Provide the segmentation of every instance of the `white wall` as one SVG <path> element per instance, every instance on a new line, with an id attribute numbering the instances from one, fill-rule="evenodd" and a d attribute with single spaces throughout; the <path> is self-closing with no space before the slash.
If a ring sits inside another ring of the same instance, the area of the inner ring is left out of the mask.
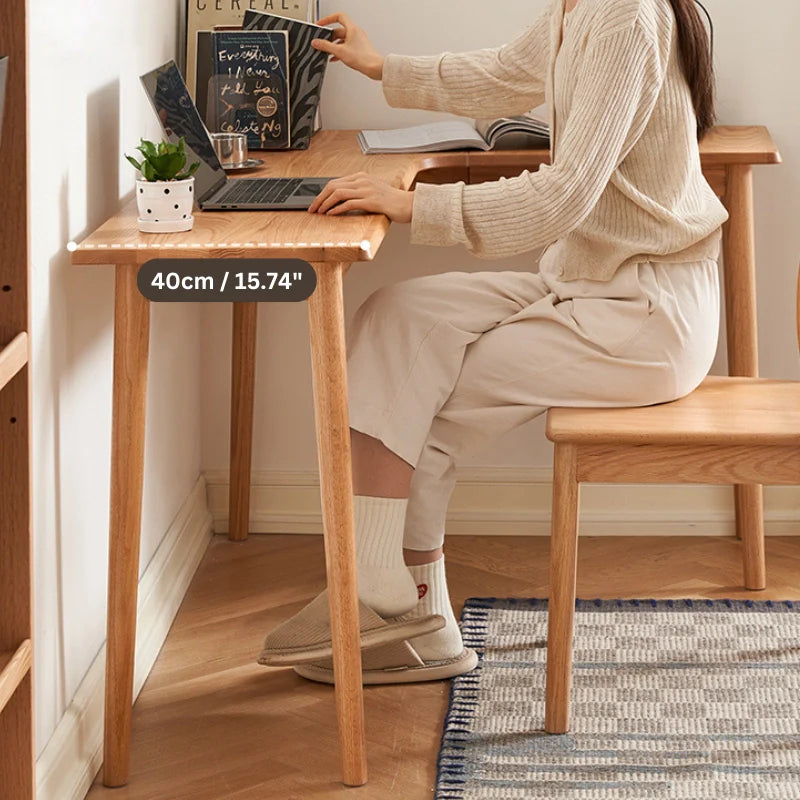
<path id="1" fill-rule="evenodd" d="M 135 173 L 122 156 L 123 149 L 132 152 L 141 135 L 153 138 L 159 130 L 137 77 L 175 54 L 179 0 L 138 0 L 135 4 L 90 0 L 29 0 L 29 99 L 31 139 L 31 235 L 35 579 L 36 725 L 38 754 L 43 749 L 105 638 L 105 627 L 113 312 L 113 271 L 111 267 L 71 267 L 65 244 L 80 238 L 115 212 L 122 197 L 132 197 Z M 200 469 L 200 415 L 199 311 L 195 305 L 153 305 L 152 314 L 141 566 L 143 571 L 175 514 L 197 480 Z"/>
<path id="2" fill-rule="evenodd" d="M 767 124 L 782 152 L 784 165 L 755 168 L 756 225 L 761 373 L 773 377 L 800 375 L 794 332 L 794 283 L 800 255 L 797 221 L 800 217 L 800 115 L 795 78 L 800 72 L 800 54 L 794 38 L 800 27 L 800 7 L 795 0 L 772 0 L 762 25 L 754 23 L 753 4 L 744 0 L 708 0 L 707 5 L 715 22 L 720 124 Z M 257 470 L 313 470 L 317 467 L 310 388 L 311 382 L 305 305 L 276 304 L 262 306 L 259 323 L 257 396 L 253 467 Z M 381 52 L 422 54 L 496 46 L 512 37 L 547 5 L 547 0 L 510 0 L 498 6 L 502 13 L 488 13 L 485 0 L 410 0 L 392 5 L 369 0 L 322 0 L 321 14 L 344 10 L 363 27 Z M 461 248 L 424 248 L 408 245 L 408 227 L 395 225 L 373 262 L 352 267 L 344 284 L 347 318 L 375 287 L 416 275 L 456 269 L 531 269 L 537 262 L 533 255 L 492 262 L 476 259 Z M 334 62 L 327 72 L 322 105 L 323 123 L 328 128 L 390 127 L 416 123 L 443 115 L 387 107 L 379 85 Z M 218 422 L 227 416 L 230 342 L 228 308 L 208 307 L 206 313 L 204 348 L 210 375 L 217 376 L 205 398 L 203 466 L 208 469 L 225 469 L 228 461 L 228 430 Z M 467 463 L 485 466 L 548 466 L 551 462 L 550 444 L 543 437 L 544 420 L 542 416 L 508 435 Z M 714 372 L 724 372 L 724 335 Z M 220 324 L 225 327 L 225 338 L 217 338 Z"/>

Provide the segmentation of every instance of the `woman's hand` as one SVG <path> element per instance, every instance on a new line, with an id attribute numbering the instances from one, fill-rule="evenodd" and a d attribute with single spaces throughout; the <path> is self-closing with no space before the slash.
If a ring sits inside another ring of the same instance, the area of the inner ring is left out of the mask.
<path id="1" fill-rule="evenodd" d="M 333 61 L 341 61 L 348 66 L 375 80 L 380 80 L 382 76 L 384 58 L 372 45 L 363 29 L 357 26 L 345 13 L 340 12 L 324 17 L 315 24 L 324 26 L 337 22 L 342 26 L 333 30 L 334 40 L 316 39 L 312 40 L 312 46 L 319 50 L 331 54 Z"/>
<path id="2" fill-rule="evenodd" d="M 308 210 L 312 213 L 322 213 L 336 215 L 355 210 L 374 213 L 382 213 L 395 222 L 407 223 L 411 221 L 413 204 L 413 192 L 395 188 L 363 172 L 331 180 L 314 200 Z"/>

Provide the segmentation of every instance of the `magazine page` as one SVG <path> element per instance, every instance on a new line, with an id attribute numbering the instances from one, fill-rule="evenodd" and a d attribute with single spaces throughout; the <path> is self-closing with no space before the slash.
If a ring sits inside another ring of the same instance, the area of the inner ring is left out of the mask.
<path id="1" fill-rule="evenodd" d="M 490 120 L 475 120 L 476 129 L 493 149 L 498 147 L 501 139 L 503 140 L 502 147 L 523 147 L 547 146 L 549 142 L 549 127 L 547 123 L 530 114 L 511 116 Z M 513 136 L 513 141 L 504 141 L 509 137 Z"/>
<path id="2" fill-rule="evenodd" d="M 360 133 L 359 140 L 365 153 L 386 152 L 419 152 L 466 148 L 489 149 L 486 143 L 470 122 L 463 120 L 444 120 L 405 128 L 386 130 L 365 130 Z"/>

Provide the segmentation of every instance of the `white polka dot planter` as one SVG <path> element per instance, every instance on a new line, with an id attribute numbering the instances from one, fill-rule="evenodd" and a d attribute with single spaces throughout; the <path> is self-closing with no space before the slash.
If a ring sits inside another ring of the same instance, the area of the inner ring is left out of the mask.
<path id="1" fill-rule="evenodd" d="M 193 227 L 194 176 L 183 180 L 167 181 L 148 181 L 141 179 L 136 179 L 136 193 L 139 216 L 137 222 L 140 231 L 158 233 L 187 231 Z"/>

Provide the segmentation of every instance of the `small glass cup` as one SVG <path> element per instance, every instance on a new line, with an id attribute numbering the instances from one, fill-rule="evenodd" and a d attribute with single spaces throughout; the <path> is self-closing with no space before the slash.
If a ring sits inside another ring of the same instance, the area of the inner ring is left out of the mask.
<path id="1" fill-rule="evenodd" d="M 220 161 L 223 168 L 235 168 L 245 166 L 248 160 L 248 151 L 246 134 L 240 133 L 218 133 L 211 134 L 214 149 Z"/>

